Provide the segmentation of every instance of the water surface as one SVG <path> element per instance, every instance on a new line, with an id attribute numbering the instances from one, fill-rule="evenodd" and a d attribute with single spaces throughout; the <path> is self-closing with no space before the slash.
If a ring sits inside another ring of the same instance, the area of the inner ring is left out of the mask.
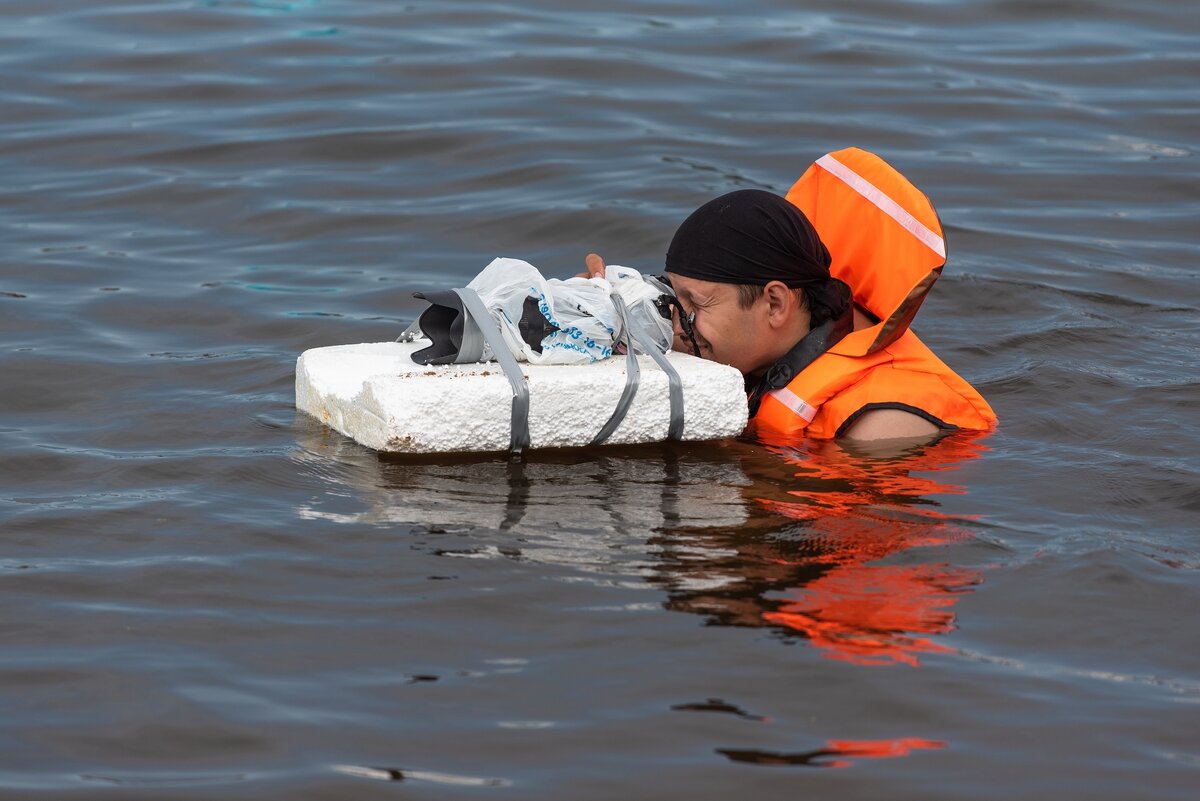
<path id="1" fill-rule="evenodd" d="M 795 798 L 1192 798 L 1200 776 L 1197 516 L 1200 497 L 1196 212 L 1200 19 L 1171 2 L 838 2 L 392 3 L 381 0 L 229 0 L 102 3 L 17 0 L 0 5 L 0 224 L 0 578 L 4 589 L 0 795 L 11 798 Z M 820 154 L 854 144 L 881 154 L 931 196 L 946 226 L 951 260 L 914 328 L 990 399 L 1001 427 L 888 459 L 824 443 L 776 451 L 740 442 L 417 463 L 379 457 L 293 411 L 293 360 L 307 347 L 394 338 L 420 308 L 410 291 L 460 286 L 498 254 L 528 259 L 553 276 L 577 272 L 585 253 L 656 271 L 675 226 L 698 204 L 737 187 L 783 191 Z"/>

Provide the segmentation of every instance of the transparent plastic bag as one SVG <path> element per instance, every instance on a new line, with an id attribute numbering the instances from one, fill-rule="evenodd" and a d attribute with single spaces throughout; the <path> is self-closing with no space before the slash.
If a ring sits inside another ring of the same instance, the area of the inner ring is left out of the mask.
<path id="1" fill-rule="evenodd" d="M 614 294 L 623 300 L 627 319 L 640 340 L 666 353 L 672 341 L 671 320 L 662 316 L 660 299 L 671 290 L 663 284 L 633 269 L 614 265 L 607 268 L 605 278 L 546 279 L 533 265 L 518 259 L 496 258 L 465 287 L 475 292 L 496 322 L 507 345 L 515 358 L 538 364 L 581 364 L 613 356 L 624 336 L 624 322 L 613 300 Z M 471 321 L 443 315 L 442 331 L 434 330 L 434 318 L 423 314 L 419 323 L 424 334 L 434 340 L 448 338 L 450 325 L 471 327 Z M 453 343 L 443 341 L 439 362 L 477 360 L 454 353 Z M 453 303 L 455 299 L 443 300 L 449 293 L 430 293 L 428 299 L 435 304 Z M 489 346 L 483 344 L 479 362 L 495 358 Z"/>

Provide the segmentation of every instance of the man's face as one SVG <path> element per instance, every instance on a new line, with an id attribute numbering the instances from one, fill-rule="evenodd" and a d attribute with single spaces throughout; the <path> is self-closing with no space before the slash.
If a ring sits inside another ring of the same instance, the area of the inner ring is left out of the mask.
<path id="1" fill-rule="evenodd" d="M 767 321 L 766 299 L 761 297 L 748 309 L 740 306 L 737 288 L 733 285 L 695 279 L 668 272 L 668 276 L 680 302 L 689 315 L 694 312 L 693 332 L 702 357 L 732 366 L 745 373 L 753 373 L 768 366 L 771 360 L 768 354 L 771 334 Z M 691 345 L 684 336 L 678 320 L 675 320 L 675 350 L 692 353 Z"/>

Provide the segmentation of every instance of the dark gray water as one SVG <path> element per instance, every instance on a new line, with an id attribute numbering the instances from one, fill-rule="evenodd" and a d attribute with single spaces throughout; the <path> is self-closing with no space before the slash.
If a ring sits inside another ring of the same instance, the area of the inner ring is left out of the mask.
<path id="1" fill-rule="evenodd" d="M 1200 18 L 1180 2 L 826 2 L 394 3 L 381 0 L 10 0 L 0 5 L 0 573 L 4 601 L 0 619 L 0 796 L 7 798 L 279 799 L 1194 798 L 1200 782 L 1200 545 L 1198 246 Z M 497 254 L 528 259 L 550 274 L 573 274 L 592 248 L 613 261 L 656 270 L 675 226 L 700 202 L 737 187 L 784 190 L 816 157 L 851 144 L 879 152 L 933 197 L 949 234 L 950 264 L 914 327 L 997 408 L 1000 429 L 887 460 L 820 444 L 784 454 L 743 442 L 414 464 L 382 459 L 293 412 L 293 360 L 308 347 L 393 338 L 419 308 L 410 290 L 460 286 Z"/>

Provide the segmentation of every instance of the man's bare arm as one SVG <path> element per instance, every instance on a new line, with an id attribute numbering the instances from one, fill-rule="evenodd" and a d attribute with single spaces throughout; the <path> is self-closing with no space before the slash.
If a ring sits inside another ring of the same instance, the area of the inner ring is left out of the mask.
<path id="1" fill-rule="evenodd" d="M 873 409 L 862 414 L 844 435 L 848 440 L 866 441 L 896 439 L 906 439 L 911 440 L 930 439 L 939 431 L 938 427 L 924 418 L 912 413 L 898 409 Z"/>

